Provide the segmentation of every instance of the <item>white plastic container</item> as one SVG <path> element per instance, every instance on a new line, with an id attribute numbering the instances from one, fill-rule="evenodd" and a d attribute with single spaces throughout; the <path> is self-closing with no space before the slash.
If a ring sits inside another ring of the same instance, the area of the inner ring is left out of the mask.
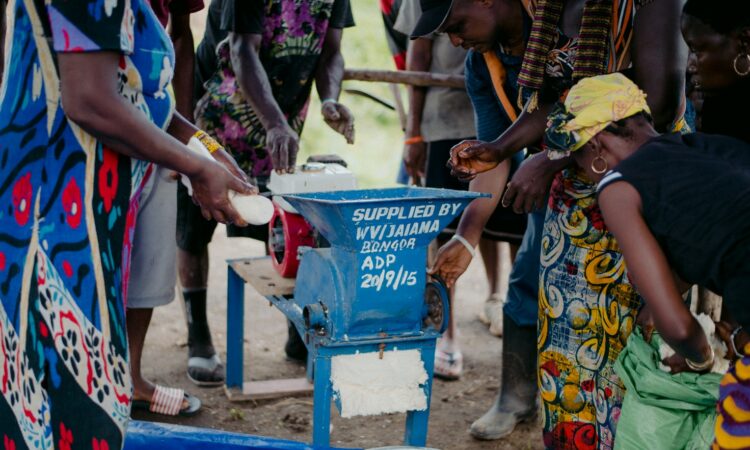
<path id="1" fill-rule="evenodd" d="M 351 171 L 339 164 L 331 163 L 308 163 L 298 166 L 296 172 L 289 174 L 282 174 L 272 173 L 267 187 L 273 194 L 273 201 L 286 211 L 292 213 L 299 213 L 279 195 L 318 192 L 324 192 L 357 189 L 356 179 Z"/>

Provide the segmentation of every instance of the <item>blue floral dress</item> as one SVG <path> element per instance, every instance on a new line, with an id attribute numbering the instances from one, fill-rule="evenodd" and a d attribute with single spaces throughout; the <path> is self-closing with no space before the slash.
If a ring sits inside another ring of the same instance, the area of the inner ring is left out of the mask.
<path id="1" fill-rule="evenodd" d="M 124 308 L 131 246 L 139 189 L 151 172 L 150 165 L 112 151 L 66 118 L 61 100 L 56 54 L 67 52 L 112 51 L 120 54 L 117 84 L 120 94 L 156 125 L 163 128 L 170 122 L 174 104 L 168 90 L 174 62 L 172 43 L 144 0 L 47 0 L 45 4 L 29 0 L 15 0 L 8 5 L 8 62 L 0 96 L 0 208 L 0 436 L 6 449 L 83 449 L 106 450 L 121 448 L 130 410 L 132 390 L 129 371 Z"/>

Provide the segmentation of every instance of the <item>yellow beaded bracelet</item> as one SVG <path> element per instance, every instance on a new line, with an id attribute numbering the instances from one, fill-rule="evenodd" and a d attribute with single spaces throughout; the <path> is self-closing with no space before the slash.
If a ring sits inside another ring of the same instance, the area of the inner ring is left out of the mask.
<path id="1" fill-rule="evenodd" d="M 222 145 L 205 132 L 199 129 L 193 136 L 201 142 L 208 150 L 212 154 L 218 150 L 223 149 Z"/>

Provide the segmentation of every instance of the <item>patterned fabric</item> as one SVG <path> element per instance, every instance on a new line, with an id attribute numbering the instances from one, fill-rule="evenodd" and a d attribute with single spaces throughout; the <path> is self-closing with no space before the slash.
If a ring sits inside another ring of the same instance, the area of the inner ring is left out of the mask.
<path id="1" fill-rule="evenodd" d="M 564 2 L 560 0 L 540 0 L 537 5 L 531 32 L 524 55 L 524 60 L 519 78 L 519 85 L 538 91 L 542 86 L 546 61 L 550 50 L 558 37 L 558 24 L 563 10 Z"/>
<path id="2" fill-rule="evenodd" d="M 260 53 L 262 62 L 272 86 L 274 97 L 293 130 L 299 134 L 304 124 L 313 79 L 334 5 L 333 1 L 317 0 L 298 3 L 291 0 L 266 0 L 264 27 Z M 197 125 L 211 134 L 234 156 L 241 168 L 254 177 L 269 176 L 272 169 L 271 157 L 265 146 L 265 131 L 257 115 L 242 95 L 231 65 L 228 40 L 224 39 L 216 48 L 218 70 L 205 84 L 206 93 L 198 102 L 195 113 Z"/>
<path id="3" fill-rule="evenodd" d="M 172 114 L 173 102 L 167 90 L 174 61 L 171 43 L 147 4 L 140 0 L 48 0 L 46 5 L 28 0 L 9 2 L 8 44 L 10 53 L 0 98 L 0 202 L 7 207 L 0 216 L 0 434 L 6 449 L 120 449 L 129 415 L 131 393 L 124 311 L 132 235 L 140 187 L 150 174 L 150 166 L 110 150 L 67 119 L 61 105 L 55 52 L 119 51 L 118 89 L 121 95 L 158 126 L 165 127 Z"/>
<path id="4" fill-rule="evenodd" d="M 625 388 L 614 371 L 614 363 L 632 330 L 641 300 L 628 281 L 623 258 L 613 237 L 606 229 L 595 199 L 595 186 L 580 172 L 570 169 L 559 173 L 553 183 L 542 243 L 538 335 L 540 389 L 544 416 L 544 443 L 548 449 L 613 449 L 615 432 Z"/>
<path id="5" fill-rule="evenodd" d="M 574 81 L 606 73 L 608 52 L 607 45 L 607 38 L 610 32 L 613 7 L 613 0 L 588 0 L 585 6 L 581 26 L 574 76 Z"/>
<path id="6" fill-rule="evenodd" d="M 750 356 L 745 356 L 734 364 L 723 378 L 720 385 L 718 409 L 719 414 L 715 426 L 715 440 L 711 448 L 713 450 L 745 449 L 750 448 Z M 744 350 L 745 355 L 750 355 L 750 344 Z"/>
<path id="7" fill-rule="evenodd" d="M 575 61 L 575 66 L 570 65 L 573 72 L 571 82 L 588 77 L 621 70 L 628 66 L 636 5 L 633 0 L 587 0 L 583 13 L 581 27 L 573 50 L 581 56 L 575 57 L 562 47 L 569 46 L 574 42 L 563 38 L 559 26 L 564 4 L 564 0 L 539 0 L 536 6 L 532 31 L 525 54 L 519 84 L 523 90 L 532 91 L 529 108 L 536 109 L 537 94 L 545 84 L 545 77 L 555 72 L 555 66 L 559 63 L 554 56 L 555 47 Z M 524 96 L 518 96 L 520 101 Z"/>
<path id="8" fill-rule="evenodd" d="M 544 419 L 544 442 L 548 449 L 612 449 L 625 388 L 614 371 L 614 363 L 632 330 L 641 300 L 627 278 L 622 256 L 613 237 L 606 228 L 595 200 L 595 185 L 576 169 L 568 169 L 558 174 L 553 182 L 545 224 L 542 245 L 539 302 L 539 379 Z M 592 14 L 600 19 L 583 21 L 579 39 L 569 39 L 558 29 L 562 0 L 546 0 L 550 11 L 538 13 L 535 18 L 540 54 L 526 54 L 524 65 L 528 70 L 519 84 L 533 91 L 527 107 L 535 109 L 541 88 L 549 89 L 554 100 L 563 98 L 576 79 L 591 71 L 595 61 L 587 61 L 585 72 L 578 71 L 581 41 L 600 34 L 604 21 L 599 8 L 606 7 L 597 0 L 587 0 L 583 15 Z M 608 62 L 601 71 L 615 72 L 628 66 L 636 4 L 631 0 L 614 0 L 611 7 L 612 18 L 608 22 Z M 583 59 L 593 57 L 589 46 Z M 557 37 L 555 48 L 545 47 Z"/>
<path id="9" fill-rule="evenodd" d="M 545 137 L 545 145 L 550 159 L 559 159 L 569 156 L 571 152 L 580 149 L 593 137 L 611 124 L 644 111 L 650 113 L 645 94 L 631 81 L 619 72 L 610 74 L 587 78 L 580 81 L 571 89 L 565 100 L 564 104 L 559 102 L 549 117 Z"/>

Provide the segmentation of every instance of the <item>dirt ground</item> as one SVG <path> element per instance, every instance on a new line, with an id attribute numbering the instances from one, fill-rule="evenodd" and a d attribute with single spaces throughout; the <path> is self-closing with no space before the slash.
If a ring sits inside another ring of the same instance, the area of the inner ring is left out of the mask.
<path id="1" fill-rule="evenodd" d="M 459 282 L 456 303 L 461 345 L 465 361 L 465 370 L 461 380 L 453 382 L 434 381 L 429 429 L 428 446 L 444 450 L 463 449 L 542 449 L 540 424 L 521 425 L 510 437 L 500 441 L 484 442 L 474 440 L 468 433 L 469 425 L 488 408 L 496 394 L 499 382 L 499 365 L 502 340 L 491 335 L 476 318 L 488 293 L 481 260 L 477 258 Z M 196 417 L 170 420 L 143 413 L 133 413 L 135 419 L 160 421 L 303 441 L 311 441 L 312 398 L 291 398 L 261 403 L 229 403 L 222 388 L 203 389 L 195 386 L 186 378 L 186 330 L 181 301 L 174 301 L 170 305 L 157 309 L 147 338 L 142 370 L 149 379 L 164 385 L 184 388 L 203 400 L 203 410 Z M 284 360 L 283 346 L 286 338 L 286 327 L 284 317 L 247 286 L 245 312 L 245 379 L 287 378 L 304 376 L 304 368 Z M 209 317 L 215 344 L 224 361 L 226 342 L 226 259 L 262 255 L 263 249 L 260 243 L 246 239 L 227 239 L 222 226 L 217 232 L 210 247 L 211 265 L 209 288 L 210 306 Z M 402 444 L 405 414 L 349 419 L 339 418 L 334 407 L 332 442 L 334 446 L 374 447 Z"/>

